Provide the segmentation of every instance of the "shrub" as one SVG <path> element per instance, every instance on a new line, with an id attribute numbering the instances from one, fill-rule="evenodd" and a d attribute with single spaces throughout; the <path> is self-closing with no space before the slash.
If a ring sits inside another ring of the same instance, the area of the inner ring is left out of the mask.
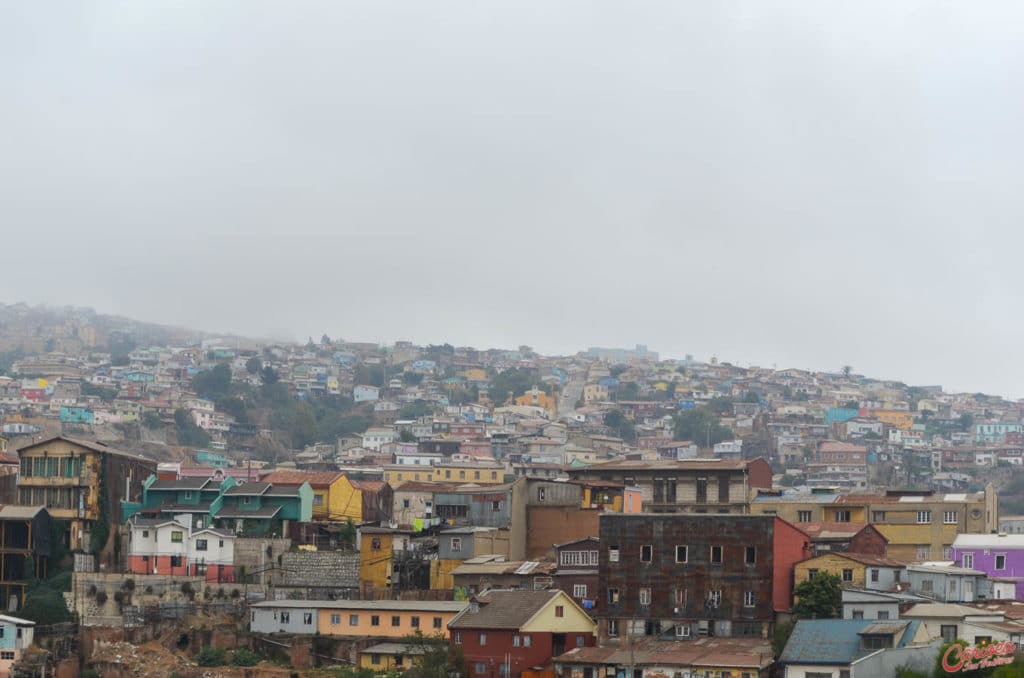
<path id="1" fill-rule="evenodd" d="M 233 599 L 238 599 L 240 596 L 240 591 L 236 588 L 231 591 L 230 597 Z"/>
<path id="2" fill-rule="evenodd" d="M 93 584 L 88 587 L 87 591 L 87 595 L 91 597 L 96 595 L 97 593 L 97 587 Z"/>
<path id="3" fill-rule="evenodd" d="M 201 666 L 213 667 L 214 666 L 223 666 L 226 662 L 226 651 L 220 648 L 204 647 L 199 653 L 196 658 L 197 663 Z"/>
<path id="4" fill-rule="evenodd" d="M 253 652 L 245 648 L 240 648 L 234 652 L 231 661 L 232 665 L 239 666 L 253 666 L 259 662 L 260 658 Z"/>
<path id="5" fill-rule="evenodd" d="M 106 592 L 101 591 L 96 594 L 96 603 L 101 606 L 105 605 L 108 599 Z"/>

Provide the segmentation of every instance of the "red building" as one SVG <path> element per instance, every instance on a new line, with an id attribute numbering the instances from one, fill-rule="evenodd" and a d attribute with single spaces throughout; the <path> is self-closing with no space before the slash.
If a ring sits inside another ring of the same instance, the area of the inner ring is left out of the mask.
<path id="1" fill-rule="evenodd" d="M 553 657 L 573 648 L 594 646 L 596 624 L 570 596 L 559 590 L 493 590 L 477 597 L 470 606 L 448 624 L 450 643 L 462 649 L 468 678 L 516 678 L 535 667 L 549 666 Z"/>

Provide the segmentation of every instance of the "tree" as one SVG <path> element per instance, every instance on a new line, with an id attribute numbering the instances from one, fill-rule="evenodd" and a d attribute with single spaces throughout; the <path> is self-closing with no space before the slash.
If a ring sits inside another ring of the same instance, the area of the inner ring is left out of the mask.
<path id="1" fill-rule="evenodd" d="M 240 423 L 249 423 L 249 414 L 245 402 L 237 397 L 230 397 L 216 400 L 216 409 L 233 417 Z"/>
<path id="2" fill-rule="evenodd" d="M 182 408 L 177 408 L 174 414 L 176 433 L 178 444 L 184 446 L 200 448 L 205 447 L 210 444 L 210 436 L 201 428 L 195 424 L 189 412 Z"/>
<path id="3" fill-rule="evenodd" d="M 278 383 L 279 377 L 276 371 L 269 365 L 263 368 L 261 379 L 264 385 L 273 385 Z"/>
<path id="4" fill-rule="evenodd" d="M 293 447 L 301 449 L 317 440 L 317 422 L 315 412 L 310 404 L 306 402 L 300 402 L 295 407 L 289 430 L 292 440 Z"/>
<path id="5" fill-rule="evenodd" d="M 964 413 L 959 416 L 958 420 L 958 424 L 961 431 L 969 432 L 973 429 L 974 423 L 974 419 L 972 413 Z"/>
<path id="6" fill-rule="evenodd" d="M 852 372 L 852 367 L 849 365 L 844 365 L 841 369 L 843 376 L 848 379 L 850 376 Z"/>
<path id="7" fill-rule="evenodd" d="M 416 419 L 420 417 L 426 416 L 432 413 L 434 408 L 428 401 L 418 399 L 413 402 L 405 405 L 401 408 L 399 415 L 400 419 Z"/>
<path id="8" fill-rule="evenodd" d="M 812 578 L 799 584 L 794 590 L 794 595 L 799 599 L 794 608 L 794 613 L 796 617 L 815 619 L 837 618 L 841 616 L 842 602 L 841 582 L 839 576 L 826 572 L 820 572 Z"/>
<path id="9" fill-rule="evenodd" d="M 604 416 L 604 424 L 615 431 L 619 437 L 628 442 L 634 442 L 636 438 L 635 428 L 632 422 L 627 419 L 621 410 L 611 410 Z"/>
<path id="10" fill-rule="evenodd" d="M 403 383 L 408 386 L 418 385 L 422 383 L 424 376 L 422 373 L 411 371 L 407 371 L 402 374 Z"/>
<path id="11" fill-rule="evenodd" d="M 418 442 L 414 434 L 408 429 L 402 428 L 399 433 L 399 438 L 400 442 L 409 443 Z"/>
<path id="12" fill-rule="evenodd" d="M 149 430 L 156 430 L 162 428 L 164 424 L 158 412 L 148 408 L 143 414 L 142 425 Z"/>
<path id="13" fill-rule="evenodd" d="M 720 442 L 734 439 L 734 434 L 730 428 L 722 426 L 717 415 L 704 405 L 693 409 L 680 411 L 675 415 L 674 430 L 674 436 L 676 440 L 689 440 L 701 445 L 712 446 Z"/>
<path id="14" fill-rule="evenodd" d="M 452 645 L 441 635 L 427 636 L 417 629 L 416 633 L 405 637 L 402 642 L 414 650 L 412 651 L 419 656 L 414 660 L 414 666 L 402 675 L 411 678 L 434 678 L 438 676 L 447 677 L 451 671 L 464 675 L 464 659 L 461 647 L 457 645 Z"/>
<path id="15" fill-rule="evenodd" d="M 489 392 L 492 399 L 496 405 L 503 405 L 510 396 L 514 398 L 537 386 L 546 393 L 550 393 L 550 386 L 538 384 L 539 376 L 538 371 L 528 368 L 518 367 L 509 369 L 497 374 L 491 378 Z"/>
<path id="16" fill-rule="evenodd" d="M 193 388 L 200 396 L 214 401 L 229 396 L 232 378 L 231 368 L 226 364 L 220 363 L 213 368 L 199 373 L 193 379 Z"/>
<path id="17" fill-rule="evenodd" d="M 321 345 L 326 346 L 331 344 L 332 342 L 330 337 L 325 333 L 326 334 L 323 334 L 320 341 Z"/>
<path id="18" fill-rule="evenodd" d="M 778 623 L 775 628 L 772 640 L 772 647 L 775 658 L 780 657 L 789 639 L 796 624 L 796 620 L 789 620 L 789 621 Z"/>
<path id="19" fill-rule="evenodd" d="M 258 356 L 253 356 L 246 361 L 245 366 L 248 373 L 254 375 L 258 374 L 262 368 L 262 362 Z"/>
<path id="20" fill-rule="evenodd" d="M 755 391 L 749 391 L 743 396 L 742 402 L 747 403 L 760 403 L 761 397 L 759 393 Z"/>

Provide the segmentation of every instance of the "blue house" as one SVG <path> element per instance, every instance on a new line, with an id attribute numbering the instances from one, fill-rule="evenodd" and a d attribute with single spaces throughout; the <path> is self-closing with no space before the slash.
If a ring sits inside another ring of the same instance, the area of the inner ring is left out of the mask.
<path id="1" fill-rule="evenodd" d="M 308 482 L 304 482 L 299 486 L 277 487 L 265 482 L 246 482 L 230 488 L 224 492 L 221 503 L 214 515 L 217 527 L 257 536 L 268 534 L 287 535 L 287 522 L 308 522 L 312 519 L 313 491 Z"/>
<path id="2" fill-rule="evenodd" d="M 852 408 L 831 407 L 826 411 L 825 420 L 825 424 L 830 425 L 833 423 L 848 421 L 859 416 L 859 410 Z"/>
<path id="3" fill-rule="evenodd" d="M 0 675 L 6 676 L 10 675 L 12 665 L 20 660 L 24 650 L 30 647 L 33 643 L 35 622 L 5 615 L 0 615 Z"/>

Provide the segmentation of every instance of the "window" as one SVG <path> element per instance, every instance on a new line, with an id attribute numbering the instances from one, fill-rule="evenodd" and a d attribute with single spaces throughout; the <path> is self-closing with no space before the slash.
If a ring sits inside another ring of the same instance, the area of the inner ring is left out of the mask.
<path id="1" fill-rule="evenodd" d="M 457 538 L 453 537 L 450 541 L 450 551 L 457 552 L 461 551 L 462 543 L 461 538 Z"/>
<path id="2" fill-rule="evenodd" d="M 683 608 L 686 606 L 687 596 L 687 590 L 684 588 L 676 588 L 674 594 L 674 600 L 675 606 L 679 608 Z"/>
<path id="3" fill-rule="evenodd" d="M 957 625 L 940 625 L 940 634 L 944 642 L 949 643 L 954 642 L 957 637 Z"/>
<path id="4" fill-rule="evenodd" d="M 524 647 L 531 647 L 532 643 L 532 637 L 528 634 L 523 636 L 523 643 Z"/>
<path id="5" fill-rule="evenodd" d="M 149 531 L 147 530 L 143 530 L 142 533 L 142 538 L 148 538 L 149 536 Z"/>
<path id="6" fill-rule="evenodd" d="M 808 570 L 808 580 L 810 580 L 814 579 L 817 575 L 819 571 L 819 570 L 815 568 L 811 568 L 809 569 Z"/>
<path id="7" fill-rule="evenodd" d="M 943 516 L 943 524 L 957 524 L 958 520 L 958 511 L 944 511 Z"/>
<path id="8" fill-rule="evenodd" d="M 172 531 L 171 535 L 171 539 L 172 543 L 181 543 L 183 540 L 183 531 Z"/>
<path id="9" fill-rule="evenodd" d="M 501 509 L 501 501 L 492 501 L 492 511 L 495 512 L 499 512 Z"/>
<path id="10" fill-rule="evenodd" d="M 316 506 L 322 506 L 323 502 L 323 496 L 319 494 L 315 494 L 313 498 L 313 505 Z"/>
<path id="11" fill-rule="evenodd" d="M 372 615 L 371 618 L 371 626 L 380 626 L 380 617 L 377 615 Z"/>
<path id="12" fill-rule="evenodd" d="M 461 632 L 455 632 L 454 635 L 454 643 L 458 645 L 462 645 L 462 641 Z"/>
<path id="13" fill-rule="evenodd" d="M 340 625 L 341 615 L 339 614 L 330 614 L 330 625 Z"/>
<path id="14" fill-rule="evenodd" d="M 584 647 L 585 641 L 585 639 L 583 635 L 577 635 L 576 640 L 576 647 L 580 648 Z"/>
<path id="15" fill-rule="evenodd" d="M 400 616 L 392 616 L 391 619 L 391 626 L 394 627 L 399 627 L 401 624 L 401 620 Z"/>
<path id="16" fill-rule="evenodd" d="M 639 604 L 642 606 L 649 606 L 651 603 L 651 588 L 647 587 L 643 587 L 639 589 Z"/>
<path id="17" fill-rule="evenodd" d="M 926 579 L 921 581 L 921 590 L 924 592 L 933 592 L 933 580 L 929 579 Z"/>
<path id="18" fill-rule="evenodd" d="M 696 503 L 707 503 L 707 488 L 708 482 L 706 477 L 698 477 L 696 481 Z"/>
<path id="19" fill-rule="evenodd" d="M 487 673 L 487 664 L 484 662 L 475 662 L 475 673 L 482 675 Z"/>
<path id="20" fill-rule="evenodd" d="M 480 633 L 479 636 L 479 645 L 484 647 L 487 643 L 487 637 L 486 633 Z"/>
<path id="21" fill-rule="evenodd" d="M 876 617 L 878 620 L 889 620 L 889 611 L 885 610 L 878 610 Z"/>
<path id="22" fill-rule="evenodd" d="M 411 616 L 410 621 L 411 627 L 415 629 L 420 627 L 420 617 L 418 616 Z"/>
<path id="23" fill-rule="evenodd" d="M 880 570 L 876 568 L 872 568 L 870 571 L 870 581 L 873 583 L 878 583 L 880 578 Z"/>
<path id="24" fill-rule="evenodd" d="M 916 559 L 919 561 L 923 561 L 928 559 L 930 554 L 930 550 L 929 546 L 925 545 L 919 545 L 916 550 Z"/>
<path id="25" fill-rule="evenodd" d="M 564 606 L 558 605 L 559 606 L 555 606 L 555 617 L 559 618 L 564 617 Z"/>
<path id="26" fill-rule="evenodd" d="M 748 565 L 755 565 L 757 561 L 756 554 L 756 547 L 748 546 L 745 550 L 745 563 Z"/>
<path id="27" fill-rule="evenodd" d="M 512 641 L 513 647 L 520 647 L 521 645 L 521 637 L 518 635 L 513 635 Z"/>
<path id="28" fill-rule="evenodd" d="M 806 510 L 799 510 L 798 513 L 798 522 L 812 522 L 812 511 Z"/>
<path id="29" fill-rule="evenodd" d="M 587 593 L 587 585 L 583 584 L 574 584 L 573 589 L 573 597 L 575 598 L 582 599 L 586 597 Z"/>
<path id="30" fill-rule="evenodd" d="M 178 555 L 170 556 L 170 564 L 172 568 L 177 568 L 182 567 L 182 556 Z"/>
<path id="31" fill-rule="evenodd" d="M 620 591 L 617 587 L 608 587 L 608 602 L 611 606 L 619 603 Z"/>
<path id="32" fill-rule="evenodd" d="M 442 628 L 442 618 L 440 617 L 434 617 L 433 620 L 433 627 L 434 629 L 438 629 Z"/>
<path id="33" fill-rule="evenodd" d="M 650 545 L 642 545 L 641 547 L 640 558 L 641 562 L 652 562 L 653 556 L 653 547 Z"/>
<path id="34" fill-rule="evenodd" d="M 0 660 L 15 660 L 15 651 L 0 651 Z"/>
<path id="35" fill-rule="evenodd" d="M 359 615 L 355 614 L 350 614 L 349 619 L 349 626 L 359 626 Z"/>
<path id="36" fill-rule="evenodd" d="M 885 522 L 886 518 L 886 511 L 872 511 L 872 522 Z"/>
<path id="37" fill-rule="evenodd" d="M 931 511 L 917 511 L 917 524 L 929 524 L 932 522 Z"/>
<path id="38" fill-rule="evenodd" d="M 853 610 L 852 613 L 852 619 L 864 619 L 864 611 L 862 610 Z"/>
<path id="39" fill-rule="evenodd" d="M 969 569 L 973 569 L 974 565 L 974 553 L 963 553 L 962 556 L 962 567 Z"/>
<path id="40" fill-rule="evenodd" d="M 1006 554 L 995 554 L 995 564 L 994 566 L 995 570 L 1002 570 L 1006 569 Z"/>
<path id="41" fill-rule="evenodd" d="M 280 615 L 280 621 L 283 625 L 284 624 L 290 623 L 290 612 L 281 612 Z"/>
<path id="42" fill-rule="evenodd" d="M 677 545 L 675 552 L 676 553 L 675 558 L 677 563 L 686 563 L 688 558 L 688 547 L 685 545 Z"/>
<path id="43" fill-rule="evenodd" d="M 709 590 L 707 597 L 707 601 L 708 607 L 712 608 L 716 608 L 720 605 L 722 596 L 721 590 Z"/>
<path id="44" fill-rule="evenodd" d="M 410 500 L 408 499 L 403 499 L 402 502 L 402 508 L 406 509 L 410 508 Z"/>
<path id="45" fill-rule="evenodd" d="M 721 564 L 723 556 L 723 546 L 710 546 L 710 562 L 713 564 Z"/>
<path id="46" fill-rule="evenodd" d="M 196 539 L 196 551 L 208 551 L 208 540 L 204 539 Z"/>
<path id="47" fill-rule="evenodd" d="M 599 564 L 599 551 L 562 551 L 559 556 L 560 564 L 564 566 L 590 566 L 597 567 Z"/>
<path id="48" fill-rule="evenodd" d="M 618 637 L 618 620 L 614 619 L 608 619 L 607 622 L 607 635 L 610 637 Z"/>
<path id="49" fill-rule="evenodd" d="M 614 545 L 609 547 L 609 562 L 619 562 L 619 549 L 618 545 Z"/>
<path id="50" fill-rule="evenodd" d="M 834 520 L 837 522 L 851 522 L 851 511 L 847 510 L 840 510 L 834 512 Z"/>
<path id="51" fill-rule="evenodd" d="M 846 568 L 842 570 L 842 582 L 852 582 L 854 578 L 854 574 L 852 569 Z"/>
<path id="52" fill-rule="evenodd" d="M 758 597 L 756 591 L 745 591 L 743 601 L 744 607 L 754 607 L 757 605 Z"/>
<path id="53" fill-rule="evenodd" d="M 303 614 L 303 625 L 312 625 L 313 621 L 313 614 L 308 612 Z"/>

